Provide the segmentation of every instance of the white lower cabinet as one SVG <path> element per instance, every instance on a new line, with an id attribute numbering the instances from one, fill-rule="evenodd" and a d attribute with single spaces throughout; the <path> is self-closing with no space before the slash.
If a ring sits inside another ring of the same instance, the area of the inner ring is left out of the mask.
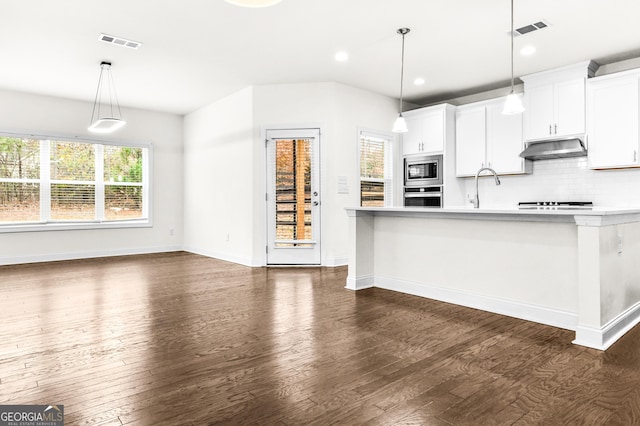
<path id="1" fill-rule="evenodd" d="M 588 159 L 589 167 L 595 169 L 636 167 L 640 165 L 638 155 L 640 146 L 639 137 L 639 88 L 640 72 L 635 71 L 612 74 L 588 80 L 587 85 L 587 99 Z"/>
<path id="2" fill-rule="evenodd" d="M 494 99 L 494 100 L 465 105 L 458 108 L 456 115 L 456 177 L 463 177 L 474 176 L 481 167 L 491 167 L 499 174 L 519 174 L 531 172 L 530 162 L 518 157 L 524 148 L 523 135 L 523 121 L 522 114 L 508 115 L 501 114 L 505 98 Z"/>

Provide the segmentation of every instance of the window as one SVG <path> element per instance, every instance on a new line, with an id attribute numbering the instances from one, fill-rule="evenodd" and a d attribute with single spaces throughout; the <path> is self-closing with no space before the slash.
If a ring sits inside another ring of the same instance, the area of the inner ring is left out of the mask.
<path id="1" fill-rule="evenodd" d="M 360 131 L 359 145 L 360 161 L 360 202 L 361 206 L 372 207 L 379 207 L 392 206 L 393 202 L 393 183 L 392 178 L 393 174 L 392 137 L 365 131 Z"/>
<path id="2" fill-rule="evenodd" d="M 148 224 L 149 186 L 148 166 L 150 146 L 124 146 L 82 141 L 71 141 L 44 137 L 0 136 L 0 231 L 51 229 L 70 229 L 98 227 L 138 226 Z"/>

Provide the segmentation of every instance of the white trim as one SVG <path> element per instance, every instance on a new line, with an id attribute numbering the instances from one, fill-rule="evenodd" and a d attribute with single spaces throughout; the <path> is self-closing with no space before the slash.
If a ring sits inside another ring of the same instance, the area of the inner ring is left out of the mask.
<path id="1" fill-rule="evenodd" d="M 119 256 L 171 252 L 182 251 L 181 246 L 161 246 L 157 247 L 150 247 L 123 249 L 106 250 L 73 252 L 25 256 L 9 257 L 0 257 L 0 265 L 11 265 L 33 263 L 70 260 Z"/>
<path id="2" fill-rule="evenodd" d="M 428 298 L 458 305 L 486 311 L 556 327 L 571 330 L 575 330 L 577 326 L 578 315 L 574 313 L 552 309 L 547 307 L 506 300 L 475 293 L 449 289 L 432 285 L 378 276 L 372 277 L 376 287 Z"/>
<path id="3" fill-rule="evenodd" d="M 235 256 L 224 253 L 211 251 L 206 249 L 201 249 L 194 247 L 184 247 L 182 250 L 187 252 L 221 260 L 238 264 L 250 267 L 259 267 L 266 266 L 257 263 L 252 259 L 250 258 Z"/>
<path id="4" fill-rule="evenodd" d="M 360 290 L 375 287 L 374 283 L 375 279 L 374 275 L 367 275 L 357 278 L 347 277 L 345 288 L 351 290 Z"/>
<path id="5" fill-rule="evenodd" d="M 604 351 L 640 322 L 640 301 L 619 315 L 604 326 L 598 329 L 593 327 L 579 326 L 576 329 L 576 337 L 573 343 L 579 345 L 588 347 Z"/>

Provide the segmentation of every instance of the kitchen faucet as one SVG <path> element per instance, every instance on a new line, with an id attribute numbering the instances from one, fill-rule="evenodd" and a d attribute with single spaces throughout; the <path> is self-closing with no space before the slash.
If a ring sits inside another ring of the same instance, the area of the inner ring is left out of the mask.
<path id="1" fill-rule="evenodd" d="M 470 202 L 472 203 L 474 208 L 479 208 L 479 202 L 478 179 L 479 175 L 484 171 L 488 171 L 492 173 L 494 175 L 495 183 L 496 185 L 500 185 L 501 183 L 496 172 L 491 168 L 485 167 L 481 167 L 476 174 L 475 179 L 475 190 L 476 188 L 475 196 Z"/>

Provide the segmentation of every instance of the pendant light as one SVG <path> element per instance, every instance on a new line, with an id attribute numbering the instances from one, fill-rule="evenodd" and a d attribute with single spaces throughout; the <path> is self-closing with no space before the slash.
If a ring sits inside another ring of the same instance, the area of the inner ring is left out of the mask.
<path id="1" fill-rule="evenodd" d="M 404 63 L 404 47 L 405 35 L 410 32 L 410 28 L 401 28 L 397 30 L 397 33 L 402 35 L 402 44 L 401 67 L 400 92 L 400 110 L 399 115 L 395 122 L 393 127 L 392 132 L 399 133 L 404 133 L 408 131 L 408 129 L 404 118 L 402 114 L 403 106 L 403 85 Z"/>
<path id="2" fill-rule="evenodd" d="M 511 90 L 505 101 L 504 107 L 502 113 L 508 115 L 521 113 L 525 110 L 521 100 L 520 96 L 514 92 L 514 7 L 513 5 L 515 0 L 511 0 L 511 30 L 510 34 L 511 42 Z"/>
<path id="3" fill-rule="evenodd" d="M 92 112 L 91 123 L 88 130 L 95 133 L 110 133 L 127 124 L 122 118 L 120 109 L 111 72 L 111 63 L 103 60 L 100 65 L 101 69 Z"/>

